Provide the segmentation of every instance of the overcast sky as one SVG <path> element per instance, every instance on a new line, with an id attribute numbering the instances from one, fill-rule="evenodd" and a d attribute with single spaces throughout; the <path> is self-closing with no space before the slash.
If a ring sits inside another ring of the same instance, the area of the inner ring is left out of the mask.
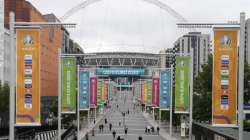
<path id="1" fill-rule="evenodd" d="M 70 29 L 71 37 L 82 46 L 85 52 L 121 51 L 151 52 L 156 53 L 165 48 L 169 48 L 173 47 L 173 43 L 182 35 L 189 31 L 188 30 L 178 29 L 176 25 L 179 21 L 170 14 L 156 6 L 141 0 L 102 0 L 80 10 L 65 21 L 66 22 L 70 22 L 77 23 L 77 29 Z M 250 0 L 160 0 L 178 12 L 190 22 L 226 22 L 230 20 L 238 20 L 241 11 L 245 11 L 247 15 L 250 15 Z M 53 13 L 60 18 L 71 8 L 84 1 L 85 0 L 28 0 L 42 12 L 42 14 Z M 208 31 L 202 31 L 206 33 L 211 33 Z"/>

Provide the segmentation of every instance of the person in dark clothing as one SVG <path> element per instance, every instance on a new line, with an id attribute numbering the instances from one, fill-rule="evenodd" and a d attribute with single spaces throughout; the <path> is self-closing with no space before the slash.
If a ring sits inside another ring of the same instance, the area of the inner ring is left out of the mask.
<path id="1" fill-rule="evenodd" d="M 101 132 L 102 127 L 100 123 L 99 128 L 99 132 Z"/>
<path id="2" fill-rule="evenodd" d="M 107 118 L 105 118 L 105 124 L 109 123 L 107 122 Z"/>
<path id="3" fill-rule="evenodd" d="M 91 132 L 93 137 L 94 135 L 95 137 L 95 130 L 93 128 Z"/>
<path id="4" fill-rule="evenodd" d="M 159 134 L 160 129 L 158 125 L 157 127 L 157 133 L 159 136 Z"/>
<path id="5" fill-rule="evenodd" d="M 110 122 L 109 127 L 110 132 L 112 129 L 112 124 Z"/>
<path id="6" fill-rule="evenodd" d="M 89 140 L 89 137 L 87 132 L 85 136 L 86 140 Z"/>
<path id="7" fill-rule="evenodd" d="M 119 137 L 118 135 L 117 140 L 121 140 L 120 135 Z"/>
<path id="8" fill-rule="evenodd" d="M 113 135 L 113 139 L 115 139 L 116 135 L 116 131 L 113 131 L 112 134 Z"/>
<path id="9" fill-rule="evenodd" d="M 142 136 L 140 136 L 139 135 L 138 140 L 142 140 Z"/>
<path id="10" fill-rule="evenodd" d="M 151 132 L 154 133 L 154 127 L 152 125 L 151 130 Z"/>
<path id="11" fill-rule="evenodd" d="M 124 130 L 126 136 L 128 132 L 128 128 L 126 126 Z"/>
<path id="12" fill-rule="evenodd" d="M 119 121 L 119 128 L 121 125 L 121 121 Z"/>
<path id="13" fill-rule="evenodd" d="M 147 134 L 148 130 L 146 126 L 145 129 L 145 134 Z"/>

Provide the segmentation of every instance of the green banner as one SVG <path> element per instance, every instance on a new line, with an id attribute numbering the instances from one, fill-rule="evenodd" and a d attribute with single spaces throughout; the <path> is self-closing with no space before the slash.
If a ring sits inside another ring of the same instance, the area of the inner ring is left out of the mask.
<path id="1" fill-rule="evenodd" d="M 61 75 L 62 77 L 61 81 L 62 85 L 61 84 L 62 90 L 62 113 L 76 113 L 76 79 L 76 59 L 74 58 L 62 58 L 62 67 L 61 71 L 62 71 Z"/>
<path id="2" fill-rule="evenodd" d="M 147 100 L 146 104 L 149 106 L 153 105 L 152 104 L 152 80 L 147 80 L 146 83 L 147 87 L 146 85 L 147 91 Z"/>
<path id="3" fill-rule="evenodd" d="M 185 56 L 186 57 L 176 57 L 176 75 L 175 73 L 176 78 L 175 87 L 175 113 L 188 113 L 189 111 L 189 83 L 190 75 L 189 68 L 190 58 Z"/>
<path id="4" fill-rule="evenodd" d="M 97 105 L 102 105 L 103 101 L 102 103 L 102 98 L 103 88 L 102 90 L 103 86 L 103 81 L 100 79 L 98 79 L 98 83 L 97 96 Z"/>

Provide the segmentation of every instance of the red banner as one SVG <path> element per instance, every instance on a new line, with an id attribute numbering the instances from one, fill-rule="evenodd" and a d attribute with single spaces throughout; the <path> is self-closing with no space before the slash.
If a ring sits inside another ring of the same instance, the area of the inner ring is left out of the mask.
<path id="1" fill-rule="evenodd" d="M 152 91 L 152 105 L 156 107 L 159 107 L 159 78 L 153 78 Z"/>
<path id="2" fill-rule="evenodd" d="M 90 106 L 91 108 L 95 108 L 97 105 L 97 78 L 96 77 L 92 77 L 91 79 L 90 77 Z"/>

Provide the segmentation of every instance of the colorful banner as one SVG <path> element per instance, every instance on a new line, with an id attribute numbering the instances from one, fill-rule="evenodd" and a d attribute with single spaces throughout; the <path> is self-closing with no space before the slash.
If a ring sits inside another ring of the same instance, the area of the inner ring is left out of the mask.
<path id="1" fill-rule="evenodd" d="M 79 78 L 79 95 L 80 99 L 79 100 L 80 110 L 88 110 L 90 107 L 90 92 L 89 85 L 90 87 L 89 80 L 90 73 L 86 71 L 80 71 L 79 74 L 80 75 Z"/>
<path id="2" fill-rule="evenodd" d="M 189 89 L 190 75 L 189 66 L 190 68 L 189 62 L 190 64 L 190 57 L 184 56 L 185 57 L 181 56 L 176 57 L 176 72 L 175 93 L 175 113 L 189 113 Z"/>
<path id="3" fill-rule="evenodd" d="M 62 77 L 61 81 L 62 85 L 61 84 L 62 90 L 62 113 L 71 114 L 77 113 L 76 112 L 76 82 L 77 84 L 76 75 L 76 58 L 68 57 L 63 57 L 65 58 L 61 58 L 62 72 Z"/>
<path id="4" fill-rule="evenodd" d="M 16 29 L 16 59 L 17 63 L 16 68 L 16 119 L 16 125 L 21 126 L 36 126 L 41 125 L 40 106 L 40 43 L 41 45 L 40 38 L 40 29 L 34 29 L 28 28 L 30 29 Z"/>
<path id="5" fill-rule="evenodd" d="M 213 83 L 213 87 L 212 94 L 213 92 L 212 101 L 212 124 L 216 126 L 237 126 L 237 60 L 238 62 L 237 45 L 238 29 L 232 28 L 214 28 L 214 38 L 215 44 L 214 48 Z"/>
<path id="6" fill-rule="evenodd" d="M 146 92 L 147 96 L 147 99 L 146 104 L 149 106 L 153 105 L 152 104 L 152 80 L 151 79 L 146 81 L 147 89 L 147 94 Z"/>
<path id="7" fill-rule="evenodd" d="M 147 102 L 147 86 L 146 81 L 143 81 L 143 102 L 146 106 Z"/>
<path id="8" fill-rule="evenodd" d="M 153 81 L 152 88 L 152 105 L 155 107 L 159 107 L 159 78 L 153 78 L 152 83 Z"/>
<path id="9" fill-rule="evenodd" d="M 91 77 L 90 80 L 90 106 L 91 108 L 95 108 L 97 105 L 97 78 L 95 77 Z"/>
<path id="10" fill-rule="evenodd" d="M 102 101 L 103 97 L 102 94 L 103 96 L 103 81 L 100 79 L 98 79 L 98 86 L 97 93 L 98 91 L 97 96 L 97 103 L 98 107 L 100 105 L 102 105 Z"/>
<path id="11" fill-rule="evenodd" d="M 161 71 L 160 74 L 160 108 L 164 110 L 165 109 L 169 110 L 170 108 L 170 99 L 172 98 L 171 95 L 171 70 L 164 70 L 166 71 Z"/>

